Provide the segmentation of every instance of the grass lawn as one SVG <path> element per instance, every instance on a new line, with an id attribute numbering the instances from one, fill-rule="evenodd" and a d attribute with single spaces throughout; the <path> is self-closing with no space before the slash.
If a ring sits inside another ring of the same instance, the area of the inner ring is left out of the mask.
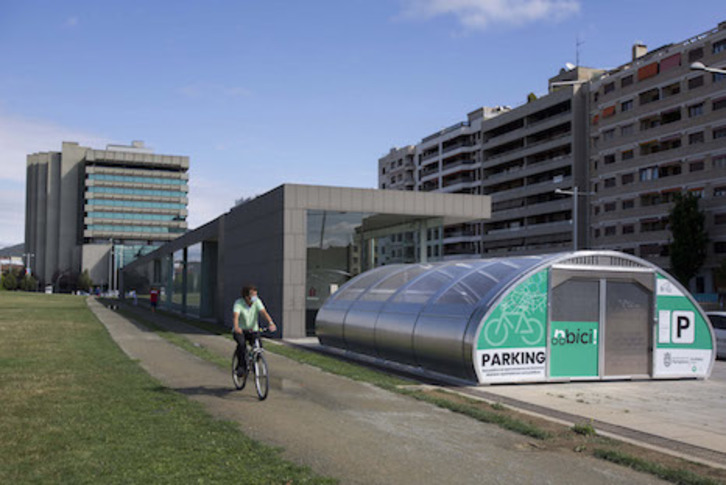
<path id="1" fill-rule="evenodd" d="M 161 386 L 120 350 L 87 307 L 83 297 L 2 292 L 0 296 L 0 404 L 0 483 L 294 483 L 334 483 L 329 479 L 315 476 L 310 470 L 284 461 L 278 451 L 247 438 L 234 424 L 214 419 L 203 411 L 200 405 Z"/>

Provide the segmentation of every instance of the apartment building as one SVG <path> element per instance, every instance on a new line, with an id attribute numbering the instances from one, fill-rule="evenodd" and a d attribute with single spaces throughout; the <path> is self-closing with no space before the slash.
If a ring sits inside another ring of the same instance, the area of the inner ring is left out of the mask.
<path id="1" fill-rule="evenodd" d="M 466 120 L 424 137 L 417 145 L 391 149 L 390 153 L 379 159 L 379 188 L 386 189 L 467 194 L 481 194 L 481 151 L 482 123 L 505 112 L 510 108 L 500 107 L 483 107 L 469 113 Z M 427 256 L 433 260 L 440 260 L 449 257 L 477 257 L 481 250 L 481 221 L 428 229 L 426 234 Z M 409 262 L 416 252 L 421 234 L 413 233 L 400 234 L 396 239 L 381 247 L 383 262 Z M 399 175 L 403 182 L 410 180 L 402 186 L 398 181 Z"/>
<path id="2" fill-rule="evenodd" d="M 44 284 L 57 284 L 87 269 L 95 285 L 114 286 L 115 271 L 138 256 L 148 253 L 167 241 L 174 239 L 186 231 L 189 158 L 184 156 L 156 154 L 141 142 L 135 141 L 130 146 L 110 145 L 104 150 L 80 146 L 74 142 L 63 142 L 61 151 L 36 153 L 27 156 L 25 252 L 31 255 L 30 264 L 36 277 Z"/>
<path id="3" fill-rule="evenodd" d="M 634 45 L 630 62 L 608 72 L 590 84 L 591 110 L 590 189 L 597 194 L 591 206 L 590 244 L 593 248 L 618 249 L 641 257 L 663 267 L 669 267 L 668 248 L 670 237 L 667 218 L 676 194 L 687 190 L 700 196 L 700 207 L 706 214 L 706 225 L 710 240 L 707 262 L 691 288 L 696 293 L 713 292 L 713 270 L 726 256 L 726 75 L 693 70 L 690 65 L 696 61 L 713 68 L 726 68 L 726 21 L 716 28 L 682 42 L 666 45 L 649 53 L 644 45 Z"/>
<path id="4" fill-rule="evenodd" d="M 508 254 L 537 254 L 585 247 L 587 190 L 581 191 L 578 196 L 556 193 L 557 189 L 567 190 L 584 187 L 587 183 L 587 81 L 604 71 L 581 67 L 576 67 L 562 72 L 549 80 L 550 93 L 538 99 L 532 99 L 527 103 L 482 124 L 482 160 L 481 193 L 492 197 L 492 218 L 483 224 L 481 255 L 498 256 Z M 575 230 L 578 234 L 576 244 L 572 241 Z M 586 210 L 576 210 L 577 205 Z M 576 213 L 577 225 L 573 222 Z"/>

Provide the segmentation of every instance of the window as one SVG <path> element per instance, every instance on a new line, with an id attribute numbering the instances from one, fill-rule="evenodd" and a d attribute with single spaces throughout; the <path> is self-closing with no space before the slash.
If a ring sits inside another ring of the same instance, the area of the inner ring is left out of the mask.
<path id="1" fill-rule="evenodd" d="M 623 200 L 622 203 L 622 209 L 625 210 L 631 209 L 634 208 L 635 204 L 635 200 L 633 199 L 629 199 L 627 200 Z"/>
<path id="2" fill-rule="evenodd" d="M 722 225 L 726 224 L 726 213 L 721 213 L 723 214 L 716 214 L 714 217 L 714 224 L 717 225 Z"/>
<path id="3" fill-rule="evenodd" d="M 723 99 L 714 100 L 712 104 L 712 110 L 715 111 L 725 108 L 726 108 L 726 98 L 721 98 Z"/>
<path id="4" fill-rule="evenodd" d="M 698 143 L 703 143 L 705 139 L 704 136 L 704 132 L 702 131 L 703 132 L 692 133 L 688 135 L 688 141 L 689 145 L 700 144 Z"/>
<path id="5" fill-rule="evenodd" d="M 715 128 L 714 128 L 712 133 L 712 137 L 714 140 L 726 137 L 726 126 L 723 127 Z"/>
<path id="6" fill-rule="evenodd" d="M 616 183 L 616 179 L 613 177 L 604 180 L 604 187 L 606 188 L 610 188 L 615 187 Z"/>
<path id="7" fill-rule="evenodd" d="M 718 254 L 721 254 L 726 253 L 726 242 L 719 241 L 721 242 L 715 242 L 714 245 L 714 252 Z"/>
<path id="8" fill-rule="evenodd" d="M 612 82 L 605 84 L 603 90 L 605 95 L 611 92 L 615 89 L 615 83 L 613 82 Z"/>
<path id="9" fill-rule="evenodd" d="M 712 163 L 714 168 L 726 168 L 726 155 L 719 155 L 721 156 L 716 156 L 712 158 Z"/>
<path id="10" fill-rule="evenodd" d="M 622 152 L 621 157 L 622 160 L 628 160 L 634 158 L 634 151 L 635 150 L 631 149 Z"/>
<path id="11" fill-rule="evenodd" d="M 603 132 L 603 141 L 609 141 L 613 139 L 614 137 L 615 131 L 614 129 L 610 129 Z"/>
<path id="12" fill-rule="evenodd" d="M 660 96 L 659 88 L 656 88 L 640 93 L 639 98 L 639 105 L 643 105 L 659 100 Z"/>
<path id="13" fill-rule="evenodd" d="M 621 135 L 624 136 L 630 135 L 634 133 L 634 125 L 635 124 L 632 123 L 625 125 L 624 124 L 621 128 Z"/>
<path id="14" fill-rule="evenodd" d="M 386 173 L 386 169 L 384 166 L 382 169 L 382 174 L 385 175 Z"/>
<path id="15" fill-rule="evenodd" d="M 670 85 L 663 87 L 661 91 L 662 93 L 662 97 L 665 98 L 670 97 L 676 95 L 680 93 L 680 84 L 681 83 L 677 82 Z"/>
<path id="16" fill-rule="evenodd" d="M 593 209 L 593 215 L 598 216 L 600 212 L 600 207 L 598 206 L 594 206 Z"/>
<path id="17" fill-rule="evenodd" d="M 598 102 L 599 98 L 599 93 L 597 92 L 595 92 L 593 96 L 593 102 L 596 103 Z"/>
<path id="18" fill-rule="evenodd" d="M 632 85 L 634 80 L 633 75 L 630 75 L 623 77 L 621 81 L 621 88 L 631 85 Z"/>
<path id="19" fill-rule="evenodd" d="M 626 173 L 628 174 L 623 174 L 621 177 L 621 183 L 622 185 L 626 185 L 634 182 L 634 173 Z"/>
<path id="20" fill-rule="evenodd" d="M 722 187 L 718 187 L 714 188 L 713 195 L 715 197 L 722 197 L 726 196 L 726 186 L 720 186 Z"/>
<path id="21" fill-rule="evenodd" d="M 705 76 L 702 75 L 695 77 L 688 80 L 688 89 L 690 90 L 695 89 L 704 85 L 704 77 Z"/>
<path id="22" fill-rule="evenodd" d="M 594 230 L 594 236 L 595 238 L 599 238 L 600 236 L 600 230 L 599 228 Z"/>
<path id="23" fill-rule="evenodd" d="M 616 210 L 616 202 L 607 202 L 609 203 L 605 203 L 603 208 L 604 212 L 612 212 Z"/>
<path id="24" fill-rule="evenodd" d="M 640 182 L 654 180 L 658 179 L 658 167 L 647 167 L 649 168 L 644 168 L 639 171 Z"/>
<path id="25" fill-rule="evenodd" d="M 698 103 L 700 104 L 693 105 L 688 107 L 689 118 L 690 117 L 691 118 L 703 115 L 703 113 L 704 103 Z"/>
<path id="26" fill-rule="evenodd" d="M 604 228 L 604 235 L 607 236 L 614 236 L 616 233 L 616 226 L 609 226 Z"/>
<path id="27" fill-rule="evenodd" d="M 649 220 L 641 222 L 641 232 L 652 232 L 665 230 L 667 226 L 667 218 L 663 218 L 661 219 Z"/>
<path id="28" fill-rule="evenodd" d="M 658 115 L 654 115 L 640 120 L 640 131 L 646 131 L 653 128 L 660 126 L 661 122 L 661 117 Z"/>
<path id="29" fill-rule="evenodd" d="M 692 172 L 700 171 L 704 170 L 705 165 L 703 160 L 698 161 L 690 162 L 689 167 L 689 171 Z"/>
<path id="30" fill-rule="evenodd" d="M 615 155 L 613 154 L 608 154 L 603 157 L 603 160 L 605 164 L 611 164 L 615 162 Z"/>
<path id="31" fill-rule="evenodd" d="M 716 54 L 718 53 L 726 50 L 726 39 L 723 39 L 712 44 L 712 54 Z"/>
<path id="32" fill-rule="evenodd" d="M 628 100 L 621 103 L 621 111 L 624 112 L 629 111 L 633 109 L 633 100 L 631 99 L 632 100 Z"/>
<path id="33" fill-rule="evenodd" d="M 667 124 L 675 122 L 681 120 L 681 114 L 680 107 L 672 110 L 662 113 L 661 118 L 663 124 Z"/>
<path id="34" fill-rule="evenodd" d="M 712 82 L 715 83 L 717 83 L 726 80 L 726 74 L 720 73 L 713 73 L 712 76 Z"/>
<path id="35" fill-rule="evenodd" d="M 592 137 L 591 142 L 591 143 L 592 148 L 597 148 L 599 144 L 599 138 L 597 137 Z"/>
<path id="36" fill-rule="evenodd" d="M 688 59 L 689 63 L 701 59 L 704 54 L 702 46 L 701 48 L 694 49 L 688 52 Z"/>
<path id="37" fill-rule="evenodd" d="M 622 226 L 622 234 L 633 234 L 634 232 L 634 224 L 627 224 Z"/>

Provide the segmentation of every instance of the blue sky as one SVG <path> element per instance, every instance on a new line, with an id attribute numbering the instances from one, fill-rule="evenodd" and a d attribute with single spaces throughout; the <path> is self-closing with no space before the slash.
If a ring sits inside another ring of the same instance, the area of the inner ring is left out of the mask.
<path id="1" fill-rule="evenodd" d="M 441 0 L 175 1 L 66 1 L 0 0 L 0 229 L 0 247 L 24 240 L 25 154 L 59 149 L 63 139 L 102 148 L 107 144 L 143 140 L 158 153 L 187 155 L 191 158 L 190 227 L 196 227 L 226 211 L 237 198 L 257 195 L 286 182 L 375 188 L 377 161 L 390 147 L 419 142 L 422 137 L 461 120 L 479 106 L 520 105 L 529 92 L 545 93 L 547 80 L 567 62 L 575 63 L 575 39 L 580 38 L 580 65 L 610 69 L 629 61 L 631 45 L 638 40 L 653 48 L 707 31 L 726 19 L 726 3 L 721 0 Z"/>

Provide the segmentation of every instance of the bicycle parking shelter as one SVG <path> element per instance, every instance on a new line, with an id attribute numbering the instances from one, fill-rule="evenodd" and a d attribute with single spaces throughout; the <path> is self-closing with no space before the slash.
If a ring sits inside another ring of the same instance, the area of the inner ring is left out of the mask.
<path id="1" fill-rule="evenodd" d="M 708 378 L 716 355 L 714 332 L 708 319 L 688 291 L 663 270 L 635 256 L 613 251 L 581 251 L 557 254 L 422 264 L 383 266 L 361 274 L 341 287 L 323 306 L 316 317 L 316 332 L 321 344 L 414 369 L 425 374 L 449 376 L 481 384 L 581 380 L 688 378 Z"/>

